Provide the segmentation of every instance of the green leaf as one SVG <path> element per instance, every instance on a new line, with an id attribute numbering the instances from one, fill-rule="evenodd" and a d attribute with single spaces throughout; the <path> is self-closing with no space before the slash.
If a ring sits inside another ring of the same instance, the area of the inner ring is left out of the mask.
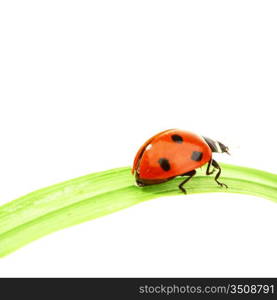
<path id="1" fill-rule="evenodd" d="M 197 170 L 197 175 L 186 184 L 187 196 L 178 189 L 178 184 L 184 179 L 179 177 L 162 184 L 143 187 L 137 187 L 134 183 L 134 178 L 131 174 L 129 167 L 125 167 L 87 175 L 35 191 L 8 203 L 0 207 L 0 256 L 5 256 L 30 242 L 50 233 L 67 227 L 100 217 L 144 201 L 164 196 L 175 195 L 186 197 L 190 194 L 220 192 L 236 193 L 252 195 L 272 200 L 277 202 L 277 175 L 254 169 L 238 166 L 229 165 L 221 163 L 222 171 L 220 181 L 228 185 L 228 189 L 218 186 L 214 180 L 214 175 L 206 176 L 204 167 Z"/>

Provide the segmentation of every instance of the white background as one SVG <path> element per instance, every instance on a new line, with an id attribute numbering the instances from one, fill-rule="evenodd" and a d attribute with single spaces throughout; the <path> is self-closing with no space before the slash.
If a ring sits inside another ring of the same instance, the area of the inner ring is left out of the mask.
<path id="1" fill-rule="evenodd" d="M 5 203 L 36 189 L 89 173 L 132 164 L 133 158 L 140 145 L 155 133 L 168 128 L 179 128 L 192 131 L 230 144 L 233 156 L 218 155 L 217 160 L 277 172 L 276 156 L 277 42 L 277 1 L 56 1 L 0 1 L 0 127 L 1 137 L 0 160 L 0 204 Z M 265 276 L 277 276 L 276 250 L 277 206 L 274 202 L 254 197 L 221 193 L 163 198 L 144 203 L 105 217 L 57 232 L 32 243 L 0 260 L 0 276 Z"/>

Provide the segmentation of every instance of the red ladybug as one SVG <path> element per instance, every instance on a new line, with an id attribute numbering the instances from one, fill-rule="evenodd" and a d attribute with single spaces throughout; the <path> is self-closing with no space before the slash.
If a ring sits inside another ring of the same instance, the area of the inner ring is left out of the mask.
<path id="1" fill-rule="evenodd" d="M 142 186 L 156 184 L 165 182 L 177 176 L 189 176 L 184 181 L 179 184 L 179 188 L 185 193 L 187 193 L 183 186 L 188 181 L 196 174 L 196 169 L 208 163 L 206 173 L 206 175 L 210 175 L 216 170 L 215 181 L 221 186 L 228 187 L 223 183 L 219 182 L 218 179 L 221 173 L 221 169 L 219 165 L 212 157 L 212 152 L 224 153 L 224 152 L 229 154 L 228 147 L 219 142 L 206 137 L 203 137 L 190 132 L 177 129 L 170 129 L 159 133 L 148 140 L 144 143 L 137 153 L 133 163 L 132 173 L 135 174 L 137 185 Z M 213 166 L 213 170 L 209 169 Z"/>

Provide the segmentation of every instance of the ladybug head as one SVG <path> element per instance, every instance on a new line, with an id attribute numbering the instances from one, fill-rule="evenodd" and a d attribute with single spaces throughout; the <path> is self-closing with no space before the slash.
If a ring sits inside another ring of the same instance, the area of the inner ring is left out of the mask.
<path id="1" fill-rule="evenodd" d="M 218 144 L 220 148 L 222 153 L 226 153 L 230 155 L 229 148 L 220 142 L 217 141 Z"/>
<path id="2" fill-rule="evenodd" d="M 230 155 L 229 150 L 229 148 L 222 143 L 218 141 L 216 141 L 206 137 L 203 137 L 206 142 L 209 146 L 212 151 L 213 152 L 222 153 L 226 153 Z"/>

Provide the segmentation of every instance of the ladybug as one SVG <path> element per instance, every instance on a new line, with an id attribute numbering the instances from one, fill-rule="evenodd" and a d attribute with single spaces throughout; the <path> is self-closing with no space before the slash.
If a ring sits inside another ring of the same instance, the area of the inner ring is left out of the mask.
<path id="1" fill-rule="evenodd" d="M 224 144 L 209 138 L 200 136 L 188 131 L 185 131 L 177 129 L 171 129 L 160 132 L 146 141 L 140 148 L 135 157 L 133 165 L 132 172 L 135 176 L 136 182 L 138 186 L 143 186 L 157 184 L 165 182 L 178 176 L 189 176 L 179 184 L 179 188 L 182 192 L 187 193 L 183 185 L 187 182 L 196 174 L 196 169 L 207 163 L 206 175 L 211 175 L 217 170 L 215 177 L 215 181 L 222 187 L 227 187 L 227 185 L 218 181 L 218 179 L 221 173 L 221 169 L 219 165 L 212 157 L 213 152 L 229 154 L 228 149 Z M 213 168 L 211 171 L 211 165 Z"/>

